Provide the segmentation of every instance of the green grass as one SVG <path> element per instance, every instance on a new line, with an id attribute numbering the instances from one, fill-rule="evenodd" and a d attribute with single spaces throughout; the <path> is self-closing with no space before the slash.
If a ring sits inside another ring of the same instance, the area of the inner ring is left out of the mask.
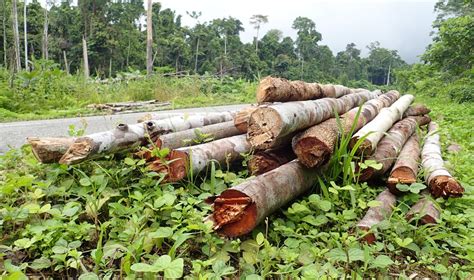
<path id="1" fill-rule="evenodd" d="M 191 76 L 179 78 L 173 77 L 164 77 L 158 74 L 150 77 L 146 77 L 137 73 L 126 73 L 115 81 L 110 80 L 106 83 L 90 80 L 86 81 L 82 77 L 75 75 L 68 75 L 58 69 L 54 65 L 44 64 L 37 65 L 36 70 L 31 72 L 22 72 L 12 77 L 9 72 L 4 69 L 0 68 L 0 122 L 10 121 L 72 117 L 103 114 L 103 113 L 86 108 L 87 105 L 97 103 L 150 100 L 169 101 L 173 104 L 168 109 L 218 105 L 237 104 L 254 102 L 256 84 L 242 80 L 229 77 L 222 79 L 204 76 L 200 77 Z"/>
<path id="2" fill-rule="evenodd" d="M 146 170 L 144 162 L 119 155 L 70 167 L 59 165 L 42 165 L 35 160 L 29 147 L 11 151 L 0 157 L 0 276 L 18 280 L 23 275 L 55 278 L 83 276 L 118 277 L 154 279 L 156 273 L 169 277 L 184 275 L 187 279 L 219 279 L 231 275 L 245 279 L 282 278 L 302 278 L 309 279 L 349 277 L 355 278 L 385 277 L 406 279 L 415 272 L 418 277 L 469 279 L 474 269 L 474 213 L 473 136 L 474 110 L 473 105 L 453 103 L 447 98 L 418 95 L 416 101 L 427 104 L 432 110 L 432 118 L 440 124 L 443 154 L 452 173 L 461 181 L 467 192 L 463 198 L 436 200 L 443 209 L 440 224 L 431 227 L 409 224 L 404 217 L 410 206 L 418 198 L 418 194 L 409 194 L 401 198 L 391 217 L 376 228 L 378 240 L 373 246 L 359 243 L 360 234 L 355 228 L 358 219 L 362 218 L 371 202 L 384 187 L 353 182 L 353 177 L 347 169 L 351 159 L 343 157 L 348 153 L 344 139 L 338 151 L 339 156 L 332 161 L 334 166 L 311 192 L 297 199 L 272 215 L 249 235 L 231 240 L 219 237 L 212 232 L 210 224 L 203 221 L 212 209 L 202 200 L 240 182 L 247 176 L 245 170 L 212 170 L 207 176 L 176 184 L 162 184 L 160 175 Z M 448 153 L 446 148 L 453 143 L 461 146 L 460 153 Z M 200 97 L 197 93 L 195 99 L 188 100 L 181 105 L 196 104 Z M 244 84 L 242 91 L 252 91 Z M 219 93 L 213 93 L 218 103 Z"/>

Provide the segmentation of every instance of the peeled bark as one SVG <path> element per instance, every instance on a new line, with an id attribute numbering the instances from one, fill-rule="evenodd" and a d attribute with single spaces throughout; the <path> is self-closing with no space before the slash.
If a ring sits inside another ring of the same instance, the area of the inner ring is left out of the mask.
<path id="1" fill-rule="evenodd" d="M 248 168 L 251 175 L 259 175 L 270 171 L 296 158 L 296 156 L 293 151 L 290 147 L 286 146 L 286 147 L 278 149 L 262 151 L 258 151 L 254 153 L 251 157 L 248 162 Z"/>
<path id="2" fill-rule="evenodd" d="M 430 197 L 429 193 L 425 192 L 420 200 L 415 204 L 414 204 L 406 215 L 406 220 L 410 221 L 414 218 L 418 217 L 420 223 L 424 225 L 427 224 L 437 224 L 440 218 L 440 214 L 441 210 Z"/>
<path id="3" fill-rule="evenodd" d="M 209 140 L 215 140 L 229 137 L 241 134 L 241 133 L 235 126 L 233 121 L 229 121 L 227 122 L 219 123 L 205 126 L 172 133 L 167 134 L 159 136 L 155 143 L 157 147 L 162 148 L 176 149 L 177 148 L 189 146 L 196 145 L 196 142 L 202 140 L 203 137 Z"/>
<path id="4" fill-rule="evenodd" d="M 241 133 L 246 133 L 248 128 L 248 121 L 250 117 L 250 115 L 259 107 L 254 106 L 250 106 L 243 109 L 236 113 L 236 114 L 234 118 L 234 124 Z"/>
<path id="5" fill-rule="evenodd" d="M 422 151 L 422 165 L 424 170 L 426 182 L 430 188 L 431 194 L 436 198 L 441 197 L 459 197 L 464 193 L 464 189 L 452 176 L 444 166 L 444 162 L 441 155 L 441 151 L 439 139 L 439 133 L 437 135 L 438 125 L 432 121 L 429 126 L 429 135 L 426 137 Z"/>
<path id="6" fill-rule="evenodd" d="M 391 128 L 394 123 L 401 119 L 404 113 L 414 99 L 413 95 L 404 95 L 394 103 L 390 107 L 382 109 L 378 115 L 370 122 L 359 130 L 352 138 L 350 142 L 350 147 L 353 148 L 359 140 L 365 136 L 366 137 L 361 144 L 358 149 L 359 154 L 370 155 L 373 153 L 378 143 L 382 138 L 387 130 Z"/>
<path id="7" fill-rule="evenodd" d="M 301 101 L 272 105 L 259 108 L 252 113 L 249 120 L 248 135 L 249 140 L 254 148 L 261 149 L 267 149 L 272 148 L 277 140 L 297 131 L 307 128 L 335 116 L 335 111 L 340 115 L 361 104 L 368 100 L 376 98 L 378 94 L 370 92 L 352 93 L 339 98 L 327 98 L 311 101 Z"/>
<path id="8" fill-rule="evenodd" d="M 168 165 L 160 160 L 159 159 L 152 162 L 148 167 L 153 171 L 166 173 L 166 181 L 171 182 L 175 182 L 185 178 L 188 174 L 192 176 L 206 169 L 212 160 L 213 161 L 221 165 L 233 163 L 232 162 L 242 158 L 242 154 L 250 151 L 251 147 L 247 140 L 245 135 L 239 135 L 231 137 L 225 138 L 196 146 L 181 148 L 172 151 L 166 160 L 169 161 L 174 162 L 174 166 Z"/>
<path id="9" fill-rule="evenodd" d="M 412 116 L 426 115 L 430 113 L 431 111 L 430 109 L 423 104 L 415 104 L 408 107 L 408 108 L 403 115 L 403 117 Z"/>
<path id="10" fill-rule="evenodd" d="M 232 114 L 228 113 L 227 114 L 205 115 L 201 115 L 185 117 L 173 117 L 168 119 L 156 120 L 151 120 L 141 123 L 130 125 L 124 124 L 120 124 L 113 130 L 92 134 L 78 138 L 60 160 L 60 163 L 67 164 L 76 164 L 88 159 L 99 157 L 106 154 L 121 152 L 129 150 L 140 145 L 144 145 L 151 141 L 155 141 L 158 136 L 168 133 L 224 122 L 233 120 Z"/>
<path id="11" fill-rule="evenodd" d="M 224 191 L 218 196 L 213 198 L 213 213 L 207 218 L 214 222 L 214 228 L 220 234 L 230 237 L 237 237 L 251 232 L 266 217 L 282 207 L 289 202 L 310 189 L 317 179 L 317 173 L 313 170 L 308 169 L 301 165 L 296 159 L 273 170 L 253 178 L 237 186 L 232 187 Z"/>
<path id="12" fill-rule="evenodd" d="M 373 244 L 376 240 L 375 233 L 371 232 L 371 228 L 390 216 L 396 204 L 396 196 L 391 193 L 387 188 L 377 196 L 375 200 L 381 203 L 379 206 L 370 207 L 363 219 L 358 222 L 357 227 L 362 230 L 367 232 L 363 238 L 368 244 Z"/>
<path id="13" fill-rule="evenodd" d="M 387 107 L 394 103 L 400 96 L 399 91 L 390 91 L 381 95 L 375 99 L 372 99 L 364 103 L 361 109 L 356 124 L 355 121 L 360 108 L 354 108 L 342 116 L 340 120 L 341 132 L 336 118 L 332 118 L 310 128 L 293 138 L 292 146 L 301 163 L 308 167 L 315 167 L 320 166 L 328 162 L 333 152 L 341 134 L 346 135 L 350 132 L 354 125 L 354 131 L 358 130 L 375 117 L 383 107 Z"/>
<path id="14" fill-rule="evenodd" d="M 415 131 L 412 136 L 408 139 L 401 150 L 399 155 L 387 181 L 389 190 L 395 194 L 399 194 L 402 192 L 396 188 L 396 184 L 411 184 L 417 182 L 417 177 L 420 160 L 420 146 L 418 134 Z"/>
<path id="15" fill-rule="evenodd" d="M 392 128 L 388 131 L 386 136 L 379 142 L 373 155 L 367 158 L 368 160 L 372 160 L 382 164 L 382 168 L 378 170 L 371 167 L 362 170 L 359 179 L 361 181 L 366 181 L 377 176 L 385 174 L 390 168 L 395 161 L 404 144 L 416 130 L 417 126 L 428 124 L 432 120 L 427 116 L 410 116 L 412 117 L 407 117 L 394 124 Z"/>
<path id="16" fill-rule="evenodd" d="M 30 137 L 26 139 L 31 146 L 33 153 L 37 160 L 43 163 L 51 163 L 58 162 L 63 155 L 74 142 L 76 138 L 70 137 L 46 137 L 42 138 L 34 137 Z"/>

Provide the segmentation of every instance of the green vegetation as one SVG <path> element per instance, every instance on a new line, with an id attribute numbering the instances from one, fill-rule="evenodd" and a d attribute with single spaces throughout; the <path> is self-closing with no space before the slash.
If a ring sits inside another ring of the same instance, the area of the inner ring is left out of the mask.
<path id="1" fill-rule="evenodd" d="M 127 157 L 117 156 L 69 167 L 58 165 L 41 165 L 34 159 L 28 147 L 11 151 L 0 158 L 0 230 L 1 236 L 0 257 L 3 261 L 6 275 L 43 275 L 55 278 L 66 275 L 73 276 L 88 272 L 88 276 L 96 274 L 104 277 L 111 274 L 133 277 L 139 276 L 143 272 L 157 272 L 168 277 L 184 275 L 190 278 L 218 279 L 225 275 L 237 274 L 252 279 L 259 279 L 255 274 L 265 277 L 316 277 L 325 275 L 335 278 L 345 274 L 353 277 L 387 275 L 406 277 L 413 273 L 423 276 L 467 279 L 474 267 L 474 254 L 471 241 L 474 234 L 472 203 L 474 199 L 473 152 L 474 135 L 470 132 L 474 117 L 473 107 L 452 102 L 448 100 L 425 96 L 418 98 L 433 109 L 434 119 L 440 123 L 444 154 L 454 175 L 461 181 L 466 189 L 465 197 L 459 199 L 437 200 L 443 210 L 440 224 L 433 227 L 411 225 L 405 221 L 404 214 L 419 195 L 415 193 L 404 196 L 390 219 L 378 226 L 378 242 L 371 246 L 360 244 L 354 227 L 383 186 L 377 187 L 352 182 L 345 172 L 331 172 L 331 181 L 320 182 L 328 188 L 316 189 L 271 216 L 250 235 L 241 239 L 225 240 L 212 233 L 209 223 L 203 222 L 210 210 L 204 199 L 240 182 L 247 176 L 245 171 L 216 170 L 198 179 L 177 184 L 160 184 L 160 175 L 145 170 L 143 162 Z M 459 153 L 446 153 L 446 147 L 454 142 L 462 147 Z"/>

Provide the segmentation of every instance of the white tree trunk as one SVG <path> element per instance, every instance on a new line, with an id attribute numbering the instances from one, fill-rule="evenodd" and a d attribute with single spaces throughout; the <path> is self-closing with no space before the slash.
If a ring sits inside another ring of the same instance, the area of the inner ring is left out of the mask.
<path id="1" fill-rule="evenodd" d="M 414 96 L 409 94 L 403 96 L 388 108 L 383 108 L 377 116 L 370 122 L 359 130 L 352 138 L 350 142 L 351 149 L 355 146 L 358 140 L 365 136 L 366 136 L 362 143 L 359 147 L 358 152 L 362 154 L 369 155 L 373 153 L 378 143 L 383 137 L 385 132 L 392 127 L 394 123 L 401 119 L 404 113 L 407 109 L 414 99 Z"/>
<path id="2" fill-rule="evenodd" d="M 291 102 L 261 107 L 254 111 L 251 115 L 249 120 L 248 137 L 253 147 L 260 149 L 268 149 L 274 147 L 274 143 L 280 138 L 290 135 L 299 130 L 307 128 L 335 116 L 335 111 L 340 115 L 361 104 L 368 100 L 376 98 L 378 94 L 371 92 L 360 92 L 347 95 L 340 98 L 326 98 L 315 100 Z"/>
<path id="3" fill-rule="evenodd" d="M 25 0 L 24 3 L 24 11 L 23 9 L 24 23 L 23 25 L 24 29 L 24 52 L 25 70 L 27 71 L 29 70 L 28 57 L 28 41 L 27 37 L 28 33 L 27 22 L 27 0 Z"/>
<path id="4" fill-rule="evenodd" d="M 69 66 L 67 58 L 66 52 L 67 51 L 63 50 L 63 56 L 64 58 L 65 70 L 68 75 L 70 72 Z"/>
<path id="5" fill-rule="evenodd" d="M 140 145 L 145 145 L 151 141 L 155 141 L 158 136 L 165 134 L 222 122 L 232 121 L 233 117 L 231 113 L 216 113 L 218 114 L 201 115 L 185 117 L 175 117 L 167 119 L 157 120 L 151 120 L 141 123 L 129 125 L 125 124 L 119 124 L 116 129 L 104 132 L 92 134 L 78 138 L 59 161 L 61 164 L 75 164 L 91 158 L 99 157 L 105 154 L 115 153 L 129 150 Z"/>
<path id="6" fill-rule="evenodd" d="M 48 60 L 49 58 L 49 46 L 48 29 L 49 25 L 48 18 L 48 0 L 46 0 L 46 2 L 44 14 L 43 35 L 42 38 L 42 58 Z"/>
<path id="7" fill-rule="evenodd" d="M 21 65 L 20 44 L 19 32 L 18 21 L 18 15 L 17 0 L 12 0 L 12 21 L 14 45 L 14 59 L 15 65 L 14 70 L 16 71 L 20 71 L 21 69 Z"/>
<path id="8" fill-rule="evenodd" d="M 146 63 L 147 75 L 151 75 L 153 71 L 153 54 L 152 47 L 153 39 L 152 32 L 153 34 L 152 19 L 152 9 L 153 3 L 152 5 L 152 0 L 148 0 L 147 3 L 147 32 L 146 59 Z"/>
<path id="9" fill-rule="evenodd" d="M 85 37 L 83 36 L 82 40 L 83 50 L 83 57 L 84 71 L 84 75 L 86 79 L 89 78 L 90 74 L 89 68 L 88 55 L 87 42 Z"/>
<path id="10" fill-rule="evenodd" d="M 3 14 L 2 21 L 3 40 L 3 50 L 4 58 L 3 56 L 4 67 L 7 68 L 8 68 L 7 55 L 7 42 L 6 23 L 6 1 L 2 1 Z"/>
<path id="11" fill-rule="evenodd" d="M 424 171 L 426 182 L 430 188 L 431 194 L 435 197 L 453 197 L 462 196 L 464 189 L 452 176 L 445 166 L 442 157 L 438 131 L 438 125 L 432 121 L 429 126 L 429 134 L 425 139 L 424 145 L 422 151 L 422 164 Z"/>

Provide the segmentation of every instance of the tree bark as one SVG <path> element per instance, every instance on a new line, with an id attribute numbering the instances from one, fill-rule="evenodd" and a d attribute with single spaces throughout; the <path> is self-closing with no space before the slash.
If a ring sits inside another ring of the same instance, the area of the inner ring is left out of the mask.
<path id="1" fill-rule="evenodd" d="M 269 76 L 261 80 L 257 89 L 257 101 L 259 104 L 267 102 L 278 102 L 299 101 L 312 100 L 327 97 L 331 97 L 336 98 L 351 93 L 349 88 L 339 85 L 334 86 L 332 85 L 321 85 L 317 83 L 308 83 L 301 81 L 290 81 L 283 78 L 274 78 Z"/>
<path id="2" fill-rule="evenodd" d="M 317 100 L 292 102 L 273 105 L 259 108 L 252 113 L 249 120 L 248 135 L 249 140 L 254 148 L 261 149 L 268 149 L 273 147 L 278 138 L 282 138 L 302 129 L 307 128 L 335 116 L 335 111 L 340 115 L 361 104 L 367 100 L 373 99 L 379 96 L 375 93 L 369 92 L 352 93 L 339 98 L 325 98 Z"/>
<path id="3" fill-rule="evenodd" d="M 12 24 L 13 32 L 14 46 L 15 64 L 14 71 L 17 72 L 21 70 L 20 46 L 19 30 L 18 23 L 18 17 L 17 0 L 12 0 Z"/>
<path id="4" fill-rule="evenodd" d="M 239 135 L 230 137 L 195 146 L 181 148 L 171 151 L 165 162 L 159 159 L 155 160 L 148 165 L 148 169 L 161 173 L 165 173 L 165 181 L 170 182 L 176 182 L 183 179 L 188 175 L 192 177 L 202 171 L 204 171 L 211 162 L 215 162 L 221 165 L 228 165 L 234 161 L 242 158 L 242 153 L 246 153 L 250 152 L 251 147 L 247 140 L 245 135 Z M 168 162 L 174 163 L 169 165 Z"/>
<path id="5" fill-rule="evenodd" d="M 401 194 L 401 191 L 396 188 L 396 184 L 411 184 L 417 182 L 417 177 L 420 160 L 420 147 L 419 138 L 417 132 L 415 131 L 412 136 L 408 139 L 401 150 L 399 155 L 387 181 L 389 190 L 395 195 Z"/>
<path id="6" fill-rule="evenodd" d="M 378 224 L 391 215 L 396 204 L 396 196 L 391 193 L 387 188 L 377 196 L 375 200 L 381 204 L 377 206 L 370 207 L 364 217 L 358 222 L 357 227 L 367 233 L 361 238 L 369 244 L 373 244 L 376 240 L 375 234 L 371 231 L 372 227 Z"/>
<path id="7" fill-rule="evenodd" d="M 181 131 L 168 134 L 162 135 L 156 140 L 156 146 L 160 148 L 165 148 L 174 149 L 182 147 L 191 146 L 198 144 L 203 137 L 209 140 L 216 140 L 242 134 L 235 126 L 233 121 L 229 121 L 205 126 Z"/>
<path id="8" fill-rule="evenodd" d="M 66 51 L 64 49 L 63 52 L 63 56 L 64 58 L 65 70 L 68 75 L 70 72 L 69 65 L 67 59 Z"/>
<path id="9" fill-rule="evenodd" d="M 88 57 L 87 42 L 85 37 L 84 35 L 82 39 L 83 51 L 83 55 L 84 71 L 84 75 L 86 79 L 88 79 L 90 75 L 88 59 Z"/>
<path id="10" fill-rule="evenodd" d="M 306 168 L 300 164 L 296 159 L 273 170 L 253 178 L 237 186 L 232 187 L 224 191 L 218 196 L 211 199 L 213 203 L 213 213 L 207 218 L 214 222 L 214 228 L 220 234 L 230 237 L 236 237 L 249 233 L 261 222 L 268 216 L 311 188 L 317 180 L 317 172 Z"/>
<path id="11" fill-rule="evenodd" d="M 429 135 L 426 137 L 422 151 L 422 164 L 424 171 L 426 182 L 430 188 L 431 194 L 436 198 L 441 197 L 460 197 L 464 193 L 464 189 L 452 176 L 445 167 L 442 157 L 439 139 L 439 133 L 437 135 L 438 125 L 432 121 L 429 126 Z"/>
<path id="12" fill-rule="evenodd" d="M 433 200 L 430 196 L 429 191 L 425 191 L 419 201 L 411 207 L 409 211 L 406 215 L 406 220 L 410 221 L 414 218 L 419 218 L 419 222 L 424 225 L 429 224 L 437 224 L 440 218 L 441 210 L 437 204 Z"/>
<path id="13" fill-rule="evenodd" d="M 199 51 L 199 46 L 200 40 L 199 35 L 197 39 L 196 50 L 195 58 L 194 69 L 194 73 L 197 74 L 198 57 Z"/>
<path id="14" fill-rule="evenodd" d="M 387 107 L 394 103 L 400 96 L 399 91 L 390 91 L 385 94 L 380 95 L 376 99 L 372 99 L 364 103 L 360 111 L 358 119 L 356 119 L 359 108 L 354 108 L 342 116 L 340 120 L 340 128 L 336 118 L 332 118 L 314 126 L 308 129 L 294 137 L 292 143 L 293 149 L 301 163 L 308 167 L 315 167 L 320 166 L 328 162 L 341 135 L 348 135 L 354 128 L 353 132 L 357 131 L 367 123 L 377 116 L 379 112 L 383 107 Z"/>
<path id="15" fill-rule="evenodd" d="M 25 70 L 27 71 L 29 70 L 28 59 L 28 41 L 27 37 L 28 33 L 27 22 L 27 0 L 24 1 L 23 17 L 24 39 L 24 52 Z"/>
<path id="16" fill-rule="evenodd" d="M 365 136 L 367 137 L 362 142 L 357 150 L 359 154 L 370 155 L 373 153 L 378 143 L 382 138 L 387 130 L 391 128 L 394 123 L 401 119 L 404 113 L 414 99 L 413 95 L 407 95 L 403 96 L 394 103 L 390 107 L 382 109 L 378 115 L 370 122 L 359 130 L 352 138 L 350 142 L 350 147 L 353 148 L 359 140 Z"/>
<path id="17" fill-rule="evenodd" d="M 158 136 L 168 133 L 180 131 L 184 130 L 233 120 L 231 113 L 223 114 L 220 113 L 211 115 L 201 115 L 185 117 L 182 116 L 159 120 L 151 120 L 141 123 L 130 125 L 124 124 L 120 124 L 113 130 L 91 134 L 87 136 L 79 137 L 63 156 L 59 162 L 63 164 L 76 164 L 88 159 L 99 157 L 106 154 L 121 152 L 129 150 L 140 145 L 144 145 L 151 141 L 155 141 Z"/>
<path id="18" fill-rule="evenodd" d="M 395 161 L 404 144 L 416 130 L 417 126 L 427 125 L 432 120 L 427 116 L 412 116 L 403 119 L 394 124 L 392 128 L 388 131 L 386 136 L 379 142 L 373 155 L 367 158 L 369 160 L 373 160 L 382 164 L 382 169 L 377 170 L 372 167 L 369 167 L 361 171 L 359 179 L 361 181 L 367 181 L 378 176 L 385 174 L 390 168 Z"/>
<path id="19" fill-rule="evenodd" d="M 2 22 L 3 40 L 3 52 L 4 58 L 3 56 L 4 67 L 7 68 L 8 68 L 7 55 L 7 46 L 6 23 L 6 1 L 2 1 L 2 8 L 3 13 Z"/>
<path id="20" fill-rule="evenodd" d="M 253 154 L 250 158 L 247 164 L 249 171 L 251 175 L 259 175 L 268 172 L 285 164 L 291 161 L 297 157 L 293 152 L 293 150 L 287 146 L 282 148 L 263 151 L 258 151 Z"/>
<path id="21" fill-rule="evenodd" d="M 31 145 L 33 153 L 37 160 L 43 163 L 57 163 L 64 154 L 68 149 L 74 142 L 76 138 L 72 137 L 44 137 L 42 138 L 34 137 L 27 138 L 27 142 Z"/>
<path id="22" fill-rule="evenodd" d="M 430 109 L 423 104 L 415 104 L 408 107 L 408 108 L 403 115 L 403 117 L 414 116 L 424 115 L 428 115 L 431 111 Z"/>
<path id="23" fill-rule="evenodd" d="M 49 58 L 49 51 L 48 44 L 49 46 L 48 33 L 48 29 L 49 25 L 48 18 L 48 0 L 46 0 L 45 6 L 44 17 L 43 29 L 42 44 L 42 58 L 48 60 Z"/>
<path id="24" fill-rule="evenodd" d="M 153 34 L 152 19 L 152 0 L 148 0 L 147 3 L 147 35 L 146 56 L 146 64 L 147 74 L 148 76 L 152 74 L 153 70 L 153 54 L 152 47 L 153 39 L 152 32 Z"/>
<path id="25" fill-rule="evenodd" d="M 258 107 L 254 106 L 250 106 L 243 109 L 236 113 L 235 117 L 234 118 L 234 124 L 240 132 L 245 133 L 247 132 L 248 128 L 248 123 L 250 116 Z"/>

